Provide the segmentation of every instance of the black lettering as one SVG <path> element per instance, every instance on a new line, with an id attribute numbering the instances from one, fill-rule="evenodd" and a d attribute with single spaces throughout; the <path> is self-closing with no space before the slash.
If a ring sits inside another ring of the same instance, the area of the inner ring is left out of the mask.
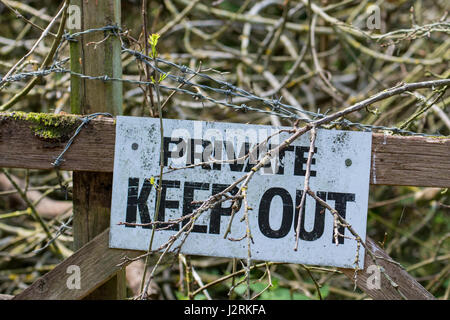
<path id="1" fill-rule="evenodd" d="M 328 200 L 333 200 L 335 201 L 335 205 L 334 207 L 341 217 L 345 219 L 346 215 L 346 203 L 355 201 L 355 194 L 351 193 L 337 193 L 331 192 L 329 193 L 328 194 Z M 344 235 L 345 229 L 346 228 L 341 226 L 339 227 L 338 228 L 338 233 L 342 235 Z M 338 243 L 343 245 L 344 241 L 344 237 L 340 236 L 338 236 Z M 335 236 L 334 227 L 333 229 L 333 233 L 332 242 L 335 243 L 334 236 Z"/>
<path id="2" fill-rule="evenodd" d="M 295 156 L 294 175 L 297 176 L 305 176 L 307 170 L 303 169 L 304 165 L 305 164 L 307 163 L 307 155 L 309 152 L 310 147 L 306 147 L 296 146 L 295 149 Z M 316 176 L 316 171 L 312 170 L 311 169 L 310 174 L 311 178 Z M 316 162 L 316 160 L 313 156 L 311 163 L 313 166 Z M 313 153 L 317 153 L 317 148 L 315 148 Z"/>
<path id="3" fill-rule="evenodd" d="M 223 142 L 219 140 L 215 140 L 214 143 L 214 152 L 213 156 L 215 160 L 223 160 L 222 157 L 222 150 Z M 213 163 L 213 170 L 221 170 L 221 163 Z"/>
<path id="4" fill-rule="evenodd" d="M 246 147 L 245 152 L 249 155 L 247 159 L 247 164 L 244 170 L 246 172 L 250 172 L 251 169 L 258 163 L 258 159 L 260 148 L 262 146 L 253 147 L 253 149 L 251 153 L 250 150 L 250 144 L 248 143 L 246 143 Z M 270 161 L 269 164 L 270 166 Z"/>
<path id="5" fill-rule="evenodd" d="M 163 146 L 164 150 L 164 166 L 168 166 L 168 159 L 171 158 L 180 158 L 184 156 L 184 152 L 186 147 L 186 142 L 181 138 L 176 138 L 164 137 L 164 142 Z M 173 152 L 169 151 L 169 145 L 172 144 L 176 144 L 177 146 L 177 150 Z"/>
<path id="6" fill-rule="evenodd" d="M 203 151 L 201 155 L 200 160 L 202 162 L 209 162 L 213 151 L 212 145 L 211 141 L 207 140 L 203 140 L 202 143 Z M 211 164 L 206 163 L 202 165 L 203 170 L 204 169 L 209 170 L 211 169 Z"/>
<path id="7" fill-rule="evenodd" d="M 305 226 L 305 216 L 306 212 L 305 208 L 306 206 L 306 202 L 303 207 L 300 224 L 300 233 L 299 238 L 303 240 L 309 241 L 313 241 L 318 239 L 322 236 L 324 231 L 325 213 L 325 208 L 316 201 L 314 224 L 313 228 L 310 232 L 306 231 Z M 294 230 L 297 230 L 299 210 L 298 207 L 300 204 L 303 192 L 302 190 L 297 190 L 296 195 L 296 205 L 294 223 Z M 325 201 L 326 201 L 327 192 L 318 192 L 316 193 L 318 197 Z"/>
<path id="8" fill-rule="evenodd" d="M 281 175 L 285 174 L 284 173 L 285 164 L 284 163 L 284 158 L 286 154 L 286 151 L 294 151 L 294 146 L 289 146 L 279 152 L 279 162 L 278 169 L 276 173 L 276 174 Z"/>
<path id="9" fill-rule="evenodd" d="M 184 186 L 183 209 L 183 216 L 189 215 L 195 211 L 200 205 L 198 204 L 191 204 L 194 200 L 194 194 L 195 190 L 209 190 L 209 183 L 184 182 Z M 207 225 L 194 225 L 192 232 L 203 233 L 207 232 Z M 182 223 L 184 227 L 184 224 L 188 223 L 189 219 L 185 219 Z"/>
<path id="10" fill-rule="evenodd" d="M 139 178 L 129 178 L 128 193 L 127 202 L 126 223 L 136 223 L 137 219 L 137 210 L 139 210 L 141 224 L 151 223 L 147 202 L 152 188 L 152 186 L 149 180 L 145 178 L 140 194 L 138 194 L 139 182 Z M 143 226 L 146 230 L 151 228 L 150 224 L 149 226 Z M 126 225 L 126 227 L 134 228 L 135 226 L 130 225 Z"/>
<path id="11" fill-rule="evenodd" d="M 190 139 L 190 143 L 188 145 L 187 155 L 188 155 L 187 165 L 191 165 L 195 164 L 195 160 L 198 158 L 199 162 L 203 162 L 203 152 L 196 152 L 197 146 L 203 146 L 203 140 L 201 139 Z"/>
<path id="12" fill-rule="evenodd" d="M 265 156 L 265 155 L 272 147 L 272 145 L 264 142 L 254 146 L 254 150 L 249 155 L 248 162 L 246 167 L 244 171 L 248 172 L 259 162 L 258 159 L 262 159 L 263 155 Z M 261 168 L 263 168 L 263 172 L 266 174 L 273 174 L 272 165 L 271 161 L 269 161 Z"/>
<path id="13" fill-rule="evenodd" d="M 236 155 L 232 141 L 224 141 L 224 145 L 226 150 L 228 160 L 233 160 L 235 161 L 229 163 L 230 167 L 230 170 L 233 171 L 242 172 L 245 162 L 243 159 L 237 160 L 237 159 L 242 157 L 249 153 L 250 145 L 248 142 L 243 143 L 241 147 L 241 149 L 239 155 Z"/>
<path id="14" fill-rule="evenodd" d="M 259 208 L 259 212 L 258 219 L 259 227 L 261 231 L 266 237 L 271 238 L 282 238 L 286 236 L 291 228 L 293 216 L 293 203 L 292 198 L 288 191 L 282 188 L 272 188 L 267 190 L 262 197 Z M 270 226 L 269 219 L 270 221 L 270 208 L 272 200 L 276 196 L 281 196 L 283 203 L 282 222 L 280 228 L 277 230 L 273 230 Z"/>
<path id="15" fill-rule="evenodd" d="M 219 234 L 220 232 L 221 216 L 230 216 L 232 211 L 232 204 L 228 207 L 222 207 L 222 203 L 217 203 L 211 210 L 210 218 L 209 233 L 212 234 Z M 221 184 L 212 184 L 212 194 L 215 195 L 221 192 L 230 186 L 229 185 Z M 236 187 L 231 190 L 230 194 L 234 195 L 240 190 Z"/>
<path id="16" fill-rule="evenodd" d="M 169 228 L 170 223 L 165 223 L 165 212 L 166 208 L 169 209 L 179 209 L 179 201 L 171 200 L 167 200 L 167 188 L 180 188 L 180 181 L 175 181 L 163 180 L 161 187 L 161 198 L 158 213 L 158 221 L 162 223 L 156 224 L 156 228 L 168 228 L 165 230 L 172 230 L 179 231 L 179 225 L 171 225 Z M 155 210 L 156 212 L 156 208 L 158 193 L 156 193 Z M 157 183 L 159 184 L 159 180 Z"/>
<path id="17" fill-rule="evenodd" d="M 263 167 L 263 172 L 266 174 L 273 174 L 272 165 L 271 161 L 268 161 Z M 264 153 L 264 155 L 272 149 L 272 145 L 270 144 L 268 144 L 267 148 L 266 148 L 263 150 L 261 150 L 261 144 L 260 147 L 258 149 L 259 153 L 258 154 L 259 159 L 261 159 L 263 158 L 262 154 Z M 264 145 L 266 145 L 265 143 Z"/>

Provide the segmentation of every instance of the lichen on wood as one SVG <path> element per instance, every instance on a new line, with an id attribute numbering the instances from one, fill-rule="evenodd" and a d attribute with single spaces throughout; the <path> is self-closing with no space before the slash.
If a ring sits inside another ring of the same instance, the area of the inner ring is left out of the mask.
<path id="1" fill-rule="evenodd" d="M 79 118 L 74 115 L 62 115 L 43 113 L 9 112 L 7 113 L 0 113 L 0 120 L 4 121 L 7 120 L 24 121 L 30 123 L 30 129 L 33 131 L 34 135 L 41 139 L 56 141 L 64 141 L 70 138 L 74 131 L 76 129 L 80 122 Z"/>

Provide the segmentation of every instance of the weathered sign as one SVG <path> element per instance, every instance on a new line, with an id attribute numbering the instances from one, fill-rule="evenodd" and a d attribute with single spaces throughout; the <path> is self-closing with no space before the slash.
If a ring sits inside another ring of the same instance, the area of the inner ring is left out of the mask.
<path id="1" fill-rule="evenodd" d="M 160 248 L 187 223 L 188 219 L 174 223 L 179 219 L 194 212 L 209 197 L 222 191 L 242 176 L 248 174 L 262 156 L 290 137 L 288 132 L 279 133 L 280 129 L 291 129 L 257 125 L 163 119 L 164 138 L 161 144 L 159 118 L 117 117 L 110 241 L 110 247 L 128 249 L 147 250 L 150 242 L 158 195 L 157 188 L 161 186 L 160 203 L 152 249 Z M 306 133 L 273 158 L 271 162 L 256 172 L 248 185 L 247 194 L 250 228 L 253 239 L 251 246 L 251 259 L 353 268 L 357 251 L 357 242 L 352 239 L 349 231 L 339 226 L 338 246 L 335 241 L 332 215 L 311 197 L 307 196 L 301 220 L 298 250 L 294 250 L 300 201 L 303 191 L 310 140 L 310 134 Z M 365 241 L 372 137 L 371 132 L 356 132 L 319 129 L 317 133 L 314 156 L 311 167 L 310 188 L 321 198 L 337 210 Z M 228 238 L 223 238 L 231 215 L 231 201 L 227 200 L 206 211 L 195 220 L 195 225 L 180 251 L 187 254 L 225 257 L 246 258 L 248 254 L 247 241 L 235 241 L 246 234 L 246 222 L 242 221 L 244 206 L 235 214 Z M 161 145 L 163 146 L 164 170 L 162 181 L 159 177 Z M 359 268 L 363 267 L 364 248 L 359 249 Z M 228 195 L 232 196 L 238 191 L 235 187 Z M 172 247 L 178 246 L 180 239 Z"/>

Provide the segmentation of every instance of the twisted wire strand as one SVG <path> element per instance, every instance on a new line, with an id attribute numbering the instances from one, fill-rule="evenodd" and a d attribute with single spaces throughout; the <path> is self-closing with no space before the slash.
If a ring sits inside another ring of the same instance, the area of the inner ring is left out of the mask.
<path id="1" fill-rule="evenodd" d="M 157 85 L 162 89 L 170 92 L 174 91 L 191 97 L 196 100 L 205 101 L 244 112 L 257 112 L 276 116 L 284 119 L 299 120 L 306 123 L 326 117 L 326 113 L 308 111 L 282 102 L 281 99 L 269 99 L 256 95 L 229 82 L 215 78 L 209 75 L 180 64 L 160 58 L 156 58 L 156 62 L 175 69 L 182 75 L 175 75 L 162 69 L 153 63 L 151 57 L 140 52 L 126 47 L 122 40 L 122 52 L 134 56 L 136 60 L 141 61 L 167 78 L 188 88 L 195 88 L 214 93 L 220 96 L 225 96 L 226 99 L 217 99 L 199 92 L 180 87 L 175 87 L 161 83 Z M 100 81 L 118 81 L 135 85 L 156 86 L 152 81 L 146 81 L 111 77 L 107 75 L 94 76 L 78 73 L 63 67 L 71 59 L 56 60 L 62 44 L 66 41 L 78 41 L 77 38 L 83 35 L 96 32 L 110 32 L 116 36 L 121 37 L 122 28 L 114 25 L 109 25 L 99 28 L 94 28 L 71 34 L 66 33 L 58 47 L 53 63 L 49 68 L 35 71 L 18 73 L 0 80 L 0 87 L 5 83 L 19 82 L 34 77 L 45 77 L 52 74 L 65 73 L 84 79 Z M 339 120 L 330 122 L 330 126 L 339 126 L 367 131 L 383 131 L 387 133 L 415 136 L 422 136 L 426 137 L 441 136 L 439 133 L 435 134 L 420 133 L 398 128 L 352 122 L 344 118 Z M 83 121 L 61 155 L 55 160 L 54 165 L 59 166 L 63 160 L 62 157 L 82 128 L 92 119 L 100 115 L 111 116 L 107 114 L 95 114 L 84 117 Z M 217 85 L 217 88 L 210 85 L 196 83 L 188 80 L 188 75 L 193 75 Z M 265 108 L 251 106 L 246 103 L 237 104 L 233 102 L 233 98 L 240 98 L 249 103 L 255 102 L 263 105 Z M 311 116 L 313 120 L 303 117 L 299 113 Z"/>

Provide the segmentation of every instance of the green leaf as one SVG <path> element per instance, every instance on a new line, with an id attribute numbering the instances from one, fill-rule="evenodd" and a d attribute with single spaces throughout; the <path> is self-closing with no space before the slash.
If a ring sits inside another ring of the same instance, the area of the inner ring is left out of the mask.
<path id="1" fill-rule="evenodd" d="M 291 296 L 291 293 L 289 289 L 285 288 L 277 288 L 279 289 L 272 290 L 268 290 L 261 294 L 261 295 L 258 300 L 304 300 L 308 299 L 307 297 L 303 295 L 298 293 L 293 293 Z"/>
<path id="2" fill-rule="evenodd" d="M 234 292 L 239 295 L 241 295 L 245 294 L 247 288 L 245 283 L 243 283 L 234 288 Z"/>
<path id="3" fill-rule="evenodd" d="M 261 300 L 289 300 L 292 298 L 291 297 L 289 289 L 283 288 L 279 288 L 275 290 L 269 290 L 264 292 L 260 297 Z"/>
<path id="4" fill-rule="evenodd" d="M 273 284 L 272 288 L 275 289 L 279 287 L 279 279 L 275 277 L 272 277 L 272 286 Z"/>
<path id="5" fill-rule="evenodd" d="M 160 36 L 159 34 L 152 34 L 151 36 L 150 34 L 148 41 L 151 46 L 152 50 L 152 58 L 156 58 L 156 47 L 158 43 L 158 38 L 159 40 Z"/>
<path id="6" fill-rule="evenodd" d="M 169 71 L 168 73 L 162 74 L 160 76 L 160 80 L 159 81 L 160 83 L 166 79 L 166 78 L 170 73 Z"/>
<path id="7" fill-rule="evenodd" d="M 310 300 L 310 298 L 303 294 L 296 292 L 294 293 L 293 294 L 293 298 L 291 299 L 296 300 Z"/>
<path id="8" fill-rule="evenodd" d="M 175 291 L 176 298 L 179 300 L 188 300 L 188 297 L 186 296 L 182 293 L 178 291 Z"/>
<path id="9" fill-rule="evenodd" d="M 329 285 L 323 285 L 320 289 L 321 295 L 324 300 L 329 294 Z"/>
<path id="10" fill-rule="evenodd" d="M 258 293 L 265 289 L 267 287 L 268 283 L 262 282 L 256 282 L 250 285 L 251 290 L 252 290 L 256 293 Z"/>

